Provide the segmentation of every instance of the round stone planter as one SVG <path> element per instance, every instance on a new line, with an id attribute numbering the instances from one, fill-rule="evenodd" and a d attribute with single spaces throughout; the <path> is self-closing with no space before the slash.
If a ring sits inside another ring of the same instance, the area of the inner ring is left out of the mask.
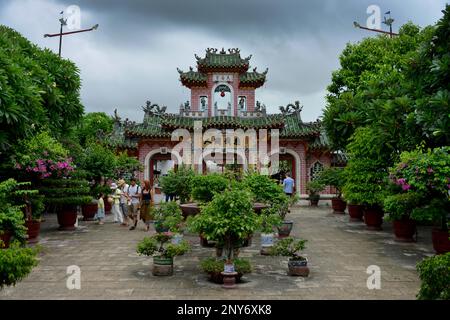
<path id="1" fill-rule="evenodd" d="M 446 230 L 438 229 L 436 228 L 432 230 L 432 239 L 433 247 L 436 253 L 439 254 L 444 254 L 448 252 L 450 252 L 450 247 L 449 232 Z"/>
<path id="2" fill-rule="evenodd" d="M 71 207 L 60 209 L 62 210 L 57 213 L 57 217 L 58 223 L 60 227 L 59 228 L 60 231 L 72 231 L 76 229 L 75 225 L 77 220 L 77 211 L 76 207 L 71 208 Z"/>
<path id="3" fill-rule="evenodd" d="M 93 221 L 96 214 L 98 210 L 98 204 L 96 203 L 89 203 L 91 204 L 86 204 L 82 205 L 82 210 L 83 220 L 86 221 Z"/>
<path id="4" fill-rule="evenodd" d="M 278 237 L 281 238 L 285 238 L 289 236 L 293 228 L 293 221 L 287 220 L 289 221 L 283 221 L 282 225 L 279 227 L 278 228 Z"/>
<path id="5" fill-rule="evenodd" d="M 153 257 L 153 265 L 152 274 L 155 276 L 172 276 L 173 274 L 173 258 L 155 257 Z"/>
<path id="6" fill-rule="evenodd" d="M 345 214 L 346 206 L 347 208 L 347 203 L 343 200 L 340 198 L 332 198 L 331 203 L 332 201 L 332 207 L 335 214 Z"/>
<path id="7" fill-rule="evenodd" d="M 364 209 L 364 221 L 368 230 L 374 231 L 378 231 L 382 230 L 383 216 L 384 214 L 381 208 L 372 207 L 368 207 Z"/>
<path id="8" fill-rule="evenodd" d="M 289 267 L 288 275 L 293 276 L 297 276 L 308 277 L 310 271 L 307 265 L 308 261 L 305 257 L 304 260 L 293 260 L 291 257 L 288 262 L 288 269 Z"/>
<path id="9" fill-rule="evenodd" d="M 350 217 L 350 221 L 353 222 L 361 222 L 363 221 L 364 211 L 363 212 L 364 207 L 362 205 L 348 204 L 348 212 Z"/>
<path id="10" fill-rule="evenodd" d="M 272 233 L 261 233 L 261 246 L 264 247 L 272 247 L 274 243 L 274 234 Z"/>
<path id="11" fill-rule="evenodd" d="M 393 221 L 393 227 L 395 236 L 395 240 L 401 242 L 413 242 L 415 241 L 413 237 L 416 233 L 416 222 L 408 217 L 405 217 L 405 218 L 398 220 Z"/>
<path id="12" fill-rule="evenodd" d="M 200 213 L 200 208 L 197 203 L 188 203 L 184 204 L 181 204 L 180 207 L 182 214 L 185 219 L 189 216 L 194 216 Z"/>
<path id="13" fill-rule="evenodd" d="M 27 242 L 33 244 L 31 243 L 36 243 L 39 241 L 38 239 L 40 232 L 41 221 L 30 220 L 26 220 L 28 221 L 25 221 L 25 226 L 27 229 L 27 233 L 28 237 Z"/>
<path id="14" fill-rule="evenodd" d="M 317 207 L 320 200 L 320 195 L 310 195 L 309 198 L 310 202 L 310 206 Z"/>

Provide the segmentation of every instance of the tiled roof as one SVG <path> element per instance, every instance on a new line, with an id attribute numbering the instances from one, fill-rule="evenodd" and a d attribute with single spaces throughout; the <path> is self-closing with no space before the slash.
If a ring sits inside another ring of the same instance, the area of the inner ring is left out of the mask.
<path id="1" fill-rule="evenodd" d="M 265 83 L 268 70 L 267 68 L 263 73 L 259 73 L 255 70 L 252 72 L 248 72 L 240 75 L 240 87 L 251 86 L 249 87 L 254 87 L 256 88 L 261 86 Z"/>
<path id="2" fill-rule="evenodd" d="M 136 137 L 161 138 L 170 138 L 173 130 L 177 128 L 183 128 L 188 130 L 192 130 L 194 126 L 194 121 L 202 120 L 202 125 L 204 129 L 212 128 L 225 129 L 234 129 L 241 128 L 245 130 L 250 129 L 280 129 L 280 138 L 306 138 L 311 139 L 315 147 L 317 147 L 317 139 L 321 134 L 321 123 L 307 123 L 299 121 L 296 114 L 287 115 L 281 114 L 273 114 L 252 118 L 228 116 L 221 116 L 201 118 L 184 117 L 174 114 L 162 114 L 160 115 L 150 115 L 146 117 L 144 123 L 128 125 L 124 130 L 124 135 L 129 138 Z"/>
<path id="3" fill-rule="evenodd" d="M 243 72 L 247 71 L 250 65 L 249 63 L 251 56 L 245 58 L 241 58 L 239 49 L 229 49 L 227 53 L 223 48 L 220 52 L 216 49 L 207 48 L 206 52 L 206 56 L 203 58 L 201 58 L 196 55 L 198 69 L 200 72 L 217 71 L 227 71 L 234 70 L 238 71 Z"/>
<path id="4" fill-rule="evenodd" d="M 180 74 L 180 80 L 182 84 L 188 87 L 195 86 L 206 86 L 207 84 L 207 76 L 204 74 L 191 70 L 187 72 L 184 72 L 179 69 L 177 69 Z"/>

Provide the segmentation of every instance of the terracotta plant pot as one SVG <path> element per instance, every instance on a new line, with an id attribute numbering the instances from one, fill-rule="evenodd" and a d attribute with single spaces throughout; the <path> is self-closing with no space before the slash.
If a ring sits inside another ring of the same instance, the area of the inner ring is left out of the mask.
<path id="1" fill-rule="evenodd" d="M 153 257 L 153 265 L 152 274 L 155 276 L 172 276 L 173 274 L 173 258 L 155 257 Z"/>
<path id="2" fill-rule="evenodd" d="M 40 232 L 41 221 L 30 220 L 26 220 L 28 221 L 25 221 L 25 226 L 27 229 L 28 240 L 26 241 L 29 243 L 36 243 L 39 241 L 38 239 Z"/>
<path id="3" fill-rule="evenodd" d="M 368 207 L 364 209 L 364 220 L 366 224 L 368 230 L 377 231 L 378 231 L 382 230 L 381 226 L 383 222 L 383 216 L 384 214 L 381 208 L 375 207 Z"/>
<path id="4" fill-rule="evenodd" d="M 4 241 L 3 242 L 3 244 L 0 248 L 5 249 L 9 248 L 10 243 L 12 235 L 13 234 L 9 231 L 4 231 L 4 233 L 2 234 L 0 234 L 0 240 Z"/>
<path id="5" fill-rule="evenodd" d="M 353 222 L 358 222 L 363 221 L 363 217 L 364 215 L 363 211 L 364 207 L 362 205 L 348 204 L 348 212 L 350 217 L 350 221 Z"/>
<path id="6" fill-rule="evenodd" d="M 219 284 L 223 284 L 224 282 L 224 277 L 222 274 L 222 272 L 212 272 L 208 274 L 209 276 L 209 280 L 214 283 Z M 237 273 L 237 275 L 235 277 L 236 283 L 240 283 L 243 275 L 242 273 Z"/>
<path id="7" fill-rule="evenodd" d="M 96 203 L 89 203 L 91 204 L 86 204 L 82 206 L 82 210 L 83 220 L 86 221 L 93 221 L 98 209 L 98 204 Z"/>
<path id="8" fill-rule="evenodd" d="M 307 259 L 303 260 L 293 260 L 290 258 L 288 262 L 288 267 L 289 269 L 288 274 L 291 276 L 299 276 L 306 277 L 308 276 L 310 271 L 308 267 L 307 266 Z"/>
<path id="9" fill-rule="evenodd" d="M 401 218 L 403 219 L 393 221 L 393 227 L 396 241 L 405 242 L 413 242 L 415 241 L 413 237 L 416 233 L 416 222 L 408 217 Z"/>
<path id="10" fill-rule="evenodd" d="M 436 228 L 432 230 L 432 237 L 433 247 L 436 253 L 439 254 L 444 254 L 448 252 L 450 252 L 450 242 L 449 237 L 450 235 L 448 230 L 444 230 Z"/>
<path id="11" fill-rule="evenodd" d="M 72 231 L 76 229 L 75 224 L 77 220 L 77 212 L 76 207 L 68 207 L 61 209 L 57 214 L 57 218 L 59 226 L 60 224 L 59 230 L 62 231 Z"/>
<path id="12" fill-rule="evenodd" d="M 334 211 L 335 214 L 345 214 L 345 210 L 347 206 L 347 203 L 343 200 L 340 198 L 332 198 L 331 203 L 332 201 L 332 207 Z"/>
<path id="13" fill-rule="evenodd" d="M 279 227 L 278 228 L 278 237 L 281 238 L 285 238 L 289 236 L 293 228 L 293 221 L 283 221 L 282 225 Z"/>

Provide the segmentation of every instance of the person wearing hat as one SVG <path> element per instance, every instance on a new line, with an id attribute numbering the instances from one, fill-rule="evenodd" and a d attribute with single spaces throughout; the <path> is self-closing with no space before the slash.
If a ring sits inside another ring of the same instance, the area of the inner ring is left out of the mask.
<path id="1" fill-rule="evenodd" d="M 123 216 L 124 223 L 123 221 L 122 225 L 127 226 L 128 226 L 127 219 L 128 221 L 128 206 L 129 198 L 127 192 L 129 186 L 125 181 L 124 179 L 120 179 L 118 182 L 118 189 L 119 187 L 122 193 L 120 199 L 120 209 Z"/>
<path id="2" fill-rule="evenodd" d="M 114 222 L 123 224 L 124 220 L 123 221 L 123 216 L 120 210 L 120 199 L 122 192 L 118 187 L 116 183 L 112 183 L 111 186 L 113 202 L 112 205 L 112 211 L 114 218 Z"/>

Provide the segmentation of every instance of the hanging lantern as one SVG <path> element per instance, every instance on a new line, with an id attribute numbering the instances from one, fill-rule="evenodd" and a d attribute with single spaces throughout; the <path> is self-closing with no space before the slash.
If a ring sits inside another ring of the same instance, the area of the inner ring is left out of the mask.
<path id="1" fill-rule="evenodd" d="M 225 97 L 225 92 L 226 91 L 222 90 L 220 95 L 222 96 L 220 97 Z"/>

